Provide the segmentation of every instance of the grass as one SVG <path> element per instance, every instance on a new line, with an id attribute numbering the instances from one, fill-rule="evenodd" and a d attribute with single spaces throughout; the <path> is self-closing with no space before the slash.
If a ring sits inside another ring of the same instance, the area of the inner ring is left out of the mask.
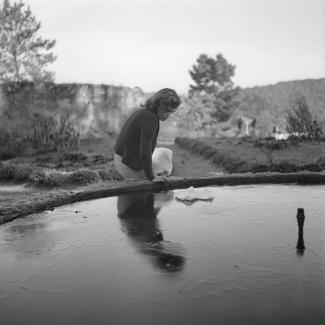
<path id="1" fill-rule="evenodd" d="M 228 172 L 262 172 L 266 171 L 289 172 L 295 172 L 301 170 L 320 171 L 325 169 L 325 142 L 317 143 L 300 143 L 296 145 L 285 144 L 287 145 L 281 149 L 272 150 L 272 163 L 261 149 L 255 145 L 255 139 L 251 138 L 201 138 L 197 139 L 177 138 L 176 142 L 180 145 L 194 152 L 212 160 L 215 164 L 220 165 Z"/>
<path id="2" fill-rule="evenodd" d="M 238 139 L 234 138 L 219 139 L 205 138 L 201 138 L 200 141 L 207 145 L 219 150 L 221 152 L 226 155 L 239 157 L 241 160 L 251 164 L 257 163 L 258 164 L 266 163 L 267 161 L 265 156 L 260 149 L 254 146 L 254 140 L 247 138 Z M 306 143 L 300 143 L 296 146 L 290 146 L 284 149 L 274 150 L 272 154 L 274 163 L 279 163 L 284 161 L 298 165 L 302 165 L 306 164 L 315 163 L 321 156 L 325 156 L 325 142 L 321 142 L 320 144 Z"/>
<path id="3" fill-rule="evenodd" d="M 55 152 L 11 159 L 4 162 L 0 162 L 0 181 L 18 184 L 26 183 L 37 187 L 48 188 L 59 187 L 66 188 L 91 184 L 103 181 L 117 181 L 122 179 L 113 166 L 113 151 L 114 139 L 109 138 L 100 140 L 95 139 L 82 142 L 78 152 Z"/>
<path id="4" fill-rule="evenodd" d="M 8 182 L 16 184 L 27 183 L 34 186 L 46 188 L 61 187 L 65 188 L 90 184 L 102 181 L 117 181 L 122 179 L 120 175 L 116 171 L 114 167 L 107 167 L 106 169 L 94 170 L 83 168 L 72 171 L 65 171 L 45 170 L 41 168 L 33 167 L 28 165 L 12 164 L 3 164 L 0 167 L 0 180 L 3 182 Z"/>
<path id="5" fill-rule="evenodd" d="M 40 187 L 50 188 L 55 187 L 67 187 L 82 186 L 91 184 L 96 183 L 102 181 L 106 181 L 121 180 L 121 178 L 114 169 L 96 171 L 88 169 L 80 169 L 73 172 L 62 173 L 58 172 L 48 173 L 42 173 L 31 177 L 31 183 Z"/>

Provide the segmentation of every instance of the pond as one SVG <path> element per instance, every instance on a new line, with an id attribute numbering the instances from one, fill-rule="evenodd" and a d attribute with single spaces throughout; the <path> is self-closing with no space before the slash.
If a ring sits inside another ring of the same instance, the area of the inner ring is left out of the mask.
<path id="1" fill-rule="evenodd" d="M 0 227 L 0 304 L 1 324 L 200 324 L 325 324 L 325 202 L 325 186 L 259 185 L 257 186 L 213 187 L 207 188 L 214 197 L 212 202 L 198 201 L 189 206 L 174 199 L 179 190 L 167 193 L 137 193 L 73 204 L 13 221 Z M 306 218 L 303 235 L 305 250 L 297 250 L 296 246 L 298 241 L 297 208 L 304 208 Z"/>

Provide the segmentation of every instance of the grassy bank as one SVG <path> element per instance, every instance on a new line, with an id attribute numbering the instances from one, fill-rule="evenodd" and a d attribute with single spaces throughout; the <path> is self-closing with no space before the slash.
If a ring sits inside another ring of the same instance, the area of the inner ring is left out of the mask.
<path id="1" fill-rule="evenodd" d="M 23 164 L 15 164 L 8 163 L 0 165 L 0 182 L 17 184 L 26 183 L 32 186 L 47 188 L 60 187 L 66 188 L 73 186 L 87 185 L 101 181 L 112 181 L 121 180 L 121 178 L 113 167 L 108 167 L 97 170 L 86 168 L 81 168 L 74 171 L 54 170 L 45 169 L 35 166 Z"/>
<path id="2" fill-rule="evenodd" d="M 257 143 L 256 139 L 250 138 L 201 138 L 197 139 L 181 138 L 176 138 L 175 142 L 180 146 L 189 150 L 193 153 L 200 155 L 210 160 L 217 166 L 221 166 L 227 173 L 261 172 L 270 171 L 275 172 L 288 173 L 300 171 L 309 171 L 318 172 L 325 169 L 325 142 L 317 143 L 292 143 L 288 141 L 272 141 L 272 146 L 264 146 L 260 143 Z"/>
<path id="3" fill-rule="evenodd" d="M 78 152 L 61 152 L 41 153 L 28 156 L 11 159 L 6 161 L 0 162 L 0 182 L 16 184 L 28 184 L 32 186 L 44 188 L 52 188 L 56 187 L 63 188 L 67 188 L 87 185 L 103 181 L 116 181 L 121 180 L 121 177 L 116 171 L 113 165 L 113 155 L 112 147 L 114 142 L 113 139 L 108 138 L 102 140 L 98 139 L 83 141 Z"/>

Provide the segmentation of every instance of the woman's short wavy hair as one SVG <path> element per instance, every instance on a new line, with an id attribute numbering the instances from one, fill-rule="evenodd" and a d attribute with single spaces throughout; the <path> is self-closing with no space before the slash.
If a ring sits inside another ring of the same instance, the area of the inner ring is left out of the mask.
<path id="1" fill-rule="evenodd" d="M 144 107 L 152 111 L 157 112 L 158 108 L 162 105 L 166 110 L 167 111 L 175 112 L 177 109 L 181 104 L 181 99 L 178 95 L 175 90 L 169 88 L 165 88 L 160 90 L 152 96 L 146 100 Z"/>

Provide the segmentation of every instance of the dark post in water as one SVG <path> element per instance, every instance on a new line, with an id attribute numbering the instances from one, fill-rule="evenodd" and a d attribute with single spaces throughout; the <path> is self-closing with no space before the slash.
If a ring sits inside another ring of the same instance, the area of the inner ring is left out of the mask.
<path id="1" fill-rule="evenodd" d="M 305 217 L 304 210 L 303 208 L 298 208 L 297 213 L 297 220 L 299 232 L 298 233 L 298 240 L 297 245 L 296 247 L 298 251 L 303 252 L 305 248 L 303 234 L 303 229 Z"/>

